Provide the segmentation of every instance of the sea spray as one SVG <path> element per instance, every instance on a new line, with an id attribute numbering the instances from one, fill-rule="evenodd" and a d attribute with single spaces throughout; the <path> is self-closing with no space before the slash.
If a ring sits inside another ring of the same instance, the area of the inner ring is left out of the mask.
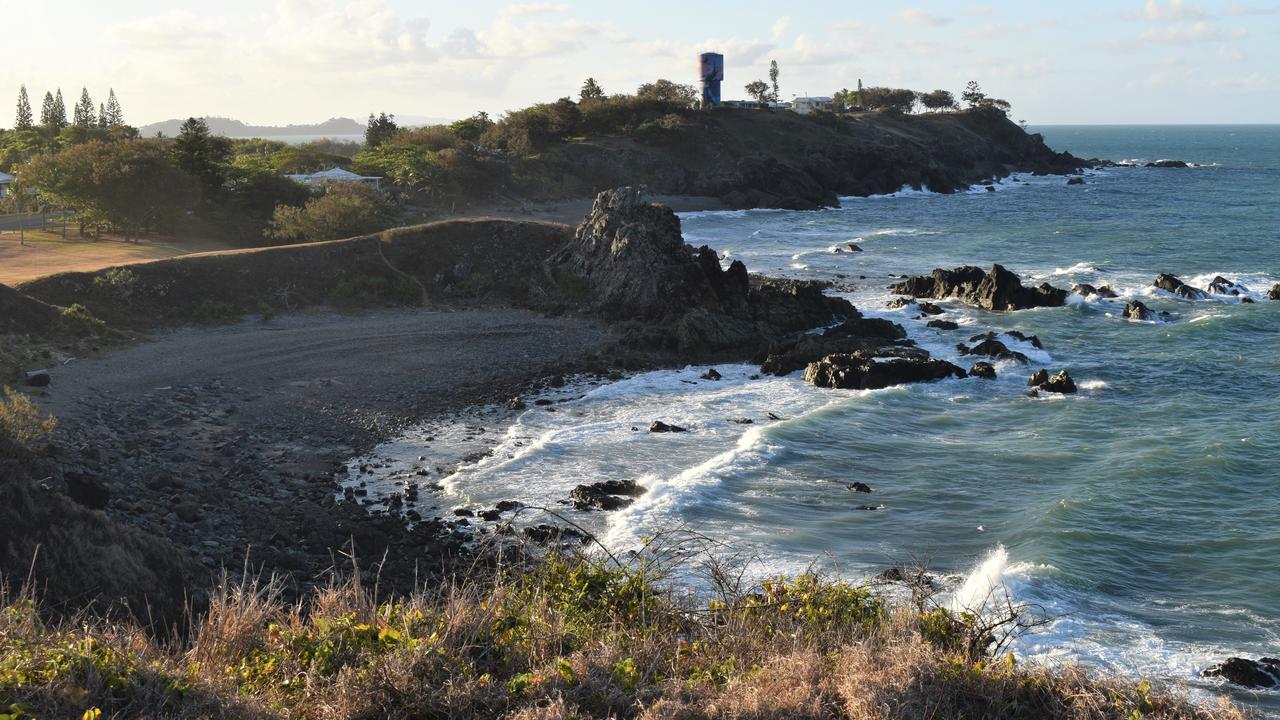
<path id="1" fill-rule="evenodd" d="M 981 616 L 991 613 L 1000 607 L 1009 596 L 1009 590 L 1004 581 L 1004 573 L 1008 566 L 1008 553 L 1003 545 L 996 545 L 966 577 L 963 583 L 952 595 L 950 606 L 951 611 L 955 613 L 970 613 Z"/>

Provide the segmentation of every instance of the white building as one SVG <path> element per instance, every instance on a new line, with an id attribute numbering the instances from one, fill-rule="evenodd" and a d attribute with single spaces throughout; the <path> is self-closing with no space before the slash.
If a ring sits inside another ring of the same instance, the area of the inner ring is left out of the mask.
<path id="1" fill-rule="evenodd" d="M 792 110 L 800 114 L 808 114 L 817 110 L 831 110 L 834 102 L 832 97 L 796 97 L 792 102 Z"/>
<path id="2" fill-rule="evenodd" d="M 11 191 L 11 186 L 16 180 L 16 176 L 6 173 L 0 172 L 0 198 L 6 197 Z"/>
<path id="3" fill-rule="evenodd" d="M 340 168 L 336 167 L 330 169 L 310 174 L 289 174 L 284 176 L 288 178 L 309 186 L 337 182 L 357 182 L 371 184 L 376 189 L 380 189 L 380 181 L 384 178 L 372 176 L 362 176 Z"/>

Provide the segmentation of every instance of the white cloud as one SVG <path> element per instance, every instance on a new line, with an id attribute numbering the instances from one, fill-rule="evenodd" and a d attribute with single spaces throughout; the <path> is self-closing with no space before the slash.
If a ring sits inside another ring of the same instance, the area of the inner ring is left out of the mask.
<path id="1" fill-rule="evenodd" d="M 1259 15 L 1271 15 L 1280 13 L 1280 8 L 1272 7 L 1262 7 L 1233 2 L 1228 4 L 1224 9 L 1223 14 L 1230 17 L 1256 16 Z"/>
<path id="2" fill-rule="evenodd" d="M 900 20 L 905 23 L 911 25 L 927 27 L 939 27 L 952 21 L 948 18 L 942 17 L 929 14 L 922 10 L 915 8 L 905 8 L 899 15 Z"/>
<path id="3" fill-rule="evenodd" d="M 771 31 L 771 38 L 773 42 L 777 42 L 786 35 L 790 28 L 790 16 L 783 16 L 776 20 L 772 26 Z"/>
<path id="4" fill-rule="evenodd" d="M 1198 7 L 1185 3 L 1184 0 L 1169 0 L 1165 5 L 1157 0 L 1147 0 L 1141 16 L 1149 20 L 1164 21 L 1175 21 L 1198 20 L 1207 17 L 1206 13 Z"/>
<path id="5" fill-rule="evenodd" d="M 1207 21 L 1199 21 L 1193 23 L 1148 30 L 1141 33 L 1137 39 L 1140 44 L 1161 44 L 1186 45 L 1203 42 L 1218 41 L 1247 37 L 1247 30 L 1240 28 L 1233 29 L 1225 32 L 1214 23 Z"/>

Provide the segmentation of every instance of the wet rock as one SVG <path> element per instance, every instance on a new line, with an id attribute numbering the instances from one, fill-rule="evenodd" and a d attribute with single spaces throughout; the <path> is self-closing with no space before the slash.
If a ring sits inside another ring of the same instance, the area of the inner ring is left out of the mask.
<path id="1" fill-rule="evenodd" d="M 821 334 L 805 333 L 791 339 L 773 344 L 769 349 L 761 365 L 761 372 L 781 376 L 786 375 L 806 367 L 811 363 L 831 354 L 872 350 L 906 338 L 907 333 L 902 326 L 884 319 L 855 317 L 825 331 Z"/>
<path id="2" fill-rule="evenodd" d="M 589 541 L 588 536 L 574 529 L 546 524 L 539 525 L 525 528 L 522 532 L 527 537 L 534 542 L 544 545 L 557 542 L 583 544 Z"/>
<path id="3" fill-rule="evenodd" d="M 1123 316 L 1128 319 L 1143 321 L 1150 321 L 1156 318 L 1156 314 L 1140 301 L 1131 301 L 1124 307 Z"/>
<path id="4" fill-rule="evenodd" d="M 1085 185 L 1085 178 L 1077 176 L 1077 177 L 1069 177 L 1066 184 L 1070 186 L 1073 185 Z"/>
<path id="5" fill-rule="evenodd" d="M 811 364 L 805 369 L 804 380 L 820 387 L 843 389 L 877 389 L 907 383 L 936 381 L 950 377 L 965 378 L 965 371 L 949 362 L 930 358 L 922 351 L 918 351 L 926 356 L 915 355 L 903 357 L 882 358 L 860 353 L 833 354 Z"/>
<path id="6" fill-rule="evenodd" d="M 701 379 L 711 381 L 718 381 L 722 379 L 722 375 L 714 368 L 710 368 L 700 376 Z"/>
<path id="7" fill-rule="evenodd" d="M 453 510 L 453 515 L 460 517 L 474 517 L 475 515 L 474 511 L 466 508 L 457 508 Z"/>
<path id="8" fill-rule="evenodd" d="M 846 485 L 848 489 L 854 492 L 863 493 L 872 493 L 872 488 L 868 485 L 861 482 L 856 482 Z"/>
<path id="9" fill-rule="evenodd" d="M 649 432 L 654 433 L 680 433 L 688 431 L 685 428 L 675 425 L 668 424 L 661 421 L 653 421 L 649 428 Z"/>
<path id="10" fill-rule="evenodd" d="M 1118 295 L 1108 286 L 1095 287 L 1089 284 L 1082 283 L 1073 286 L 1072 292 L 1086 297 L 1091 296 L 1096 296 L 1108 299 L 1114 299 Z"/>
<path id="11" fill-rule="evenodd" d="M 927 323 L 927 327 L 943 330 L 955 330 L 959 328 L 958 323 L 946 320 L 932 320 Z"/>
<path id="12" fill-rule="evenodd" d="M 1071 394 L 1077 392 L 1077 386 L 1066 369 L 1062 370 L 1050 377 L 1046 370 L 1041 369 L 1032 375 L 1028 385 L 1040 391 L 1062 394 Z"/>
<path id="13" fill-rule="evenodd" d="M 483 511 L 479 514 L 480 518 L 486 521 L 493 522 L 501 519 L 501 510 L 493 509 Z"/>
<path id="14" fill-rule="evenodd" d="M 1160 274 L 1153 283 L 1153 286 L 1164 290 L 1188 299 L 1195 300 L 1205 299 L 1208 294 L 1198 289 L 1187 285 L 1178 278 L 1170 274 Z"/>
<path id="15" fill-rule="evenodd" d="M 596 510 L 611 511 L 627 507 L 633 502 L 633 498 L 642 494 L 647 490 L 630 480 L 611 480 L 587 485 L 579 485 L 572 490 L 569 497 L 577 510 Z"/>
<path id="16" fill-rule="evenodd" d="M 1043 345 L 1040 339 L 1035 335 L 1028 335 L 1016 330 L 1005 331 L 1004 334 L 1020 341 L 1029 343 L 1034 347 L 1038 349 L 1043 349 Z"/>
<path id="17" fill-rule="evenodd" d="M 953 270 L 935 269 L 930 276 L 913 276 L 903 282 L 890 286 L 890 290 L 918 298 L 925 297 L 939 299 L 954 298 L 981 308 L 1001 311 L 1025 309 L 1037 307 L 1057 307 L 1065 304 L 1067 291 L 1045 284 L 1032 288 L 1024 287 L 1017 275 L 996 264 L 988 272 L 973 266 L 960 267 Z"/>
<path id="18" fill-rule="evenodd" d="M 523 503 L 511 500 L 505 500 L 497 503 L 495 507 L 498 511 L 503 512 L 519 509 L 524 507 Z"/>
<path id="19" fill-rule="evenodd" d="M 863 249 L 857 245 L 853 243 L 848 243 L 847 246 L 850 252 L 863 252 Z"/>
<path id="20" fill-rule="evenodd" d="M 33 387 L 48 387 L 51 382 L 51 376 L 48 370 L 41 369 L 24 373 L 24 381 L 26 385 Z"/>
<path id="21" fill-rule="evenodd" d="M 898 309 L 912 304 L 916 302 L 914 298 L 906 297 L 895 297 L 886 304 L 889 309 Z"/>
<path id="22" fill-rule="evenodd" d="M 516 411 L 525 409 L 526 405 L 522 399 L 522 398 L 518 397 L 511 397 L 506 404 L 507 410 Z"/>
<path id="23" fill-rule="evenodd" d="M 1209 289 L 1212 293 L 1224 295 L 1239 296 L 1247 289 L 1221 276 L 1217 276 L 1209 283 Z"/>
<path id="24" fill-rule="evenodd" d="M 1021 364 L 1026 364 L 1030 361 L 1025 354 L 1010 349 L 1002 342 L 989 335 L 976 345 L 968 348 L 963 354 L 976 355 L 994 358 L 1000 360 L 1013 360 Z"/>
<path id="25" fill-rule="evenodd" d="M 1268 295 L 1269 299 L 1274 300 L 1280 300 L 1280 284 L 1276 284 L 1269 290 Z"/>
<path id="26" fill-rule="evenodd" d="M 1230 656 L 1226 661 L 1206 669 L 1201 674 L 1206 677 L 1221 677 L 1233 683 L 1247 688 L 1262 689 L 1280 686 L 1280 659 L 1264 657 L 1257 660 Z"/>
<path id="27" fill-rule="evenodd" d="M 1187 162 L 1180 160 L 1162 160 L 1146 163 L 1145 167 L 1152 168 L 1188 168 L 1189 166 Z"/>
<path id="28" fill-rule="evenodd" d="M 969 376 L 978 378 L 989 379 L 996 379 L 997 375 L 993 365 L 986 362 L 977 362 L 969 369 Z"/>
<path id="29" fill-rule="evenodd" d="M 918 304 L 919 311 L 923 314 L 928 315 L 939 315 L 945 312 L 944 310 L 935 304 L 927 302 L 922 302 Z"/>

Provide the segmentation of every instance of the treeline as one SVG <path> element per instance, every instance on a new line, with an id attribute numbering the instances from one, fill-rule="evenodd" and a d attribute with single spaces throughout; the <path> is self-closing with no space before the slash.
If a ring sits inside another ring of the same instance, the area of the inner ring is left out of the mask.
<path id="1" fill-rule="evenodd" d="M 875 86 L 855 90 L 841 89 L 833 94 L 833 104 L 838 109 L 855 111 L 860 110 L 911 113 L 918 109 L 933 112 L 960 111 L 961 105 L 950 91 L 940 89 L 929 92 L 924 92 L 907 89 Z M 995 109 L 1007 115 L 1012 105 L 1004 100 L 987 96 L 976 81 L 970 81 L 959 98 L 966 108 L 972 110 Z"/>
<path id="2" fill-rule="evenodd" d="M 9 171 L 23 161 L 39 153 L 93 140 L 111 140 L 137 137 L 137 131 L 125 123 L 122 108 L 113 89 L 109 89 L 107 101 L 95 105 L 87 89 L 83 89 L 69 116 L 61 89 L 45 93 L 37 119 L 26 86 L 22 85 L 19 90 L 13 128 L 9 130 L 0 129 L 0 171 Z"/>

